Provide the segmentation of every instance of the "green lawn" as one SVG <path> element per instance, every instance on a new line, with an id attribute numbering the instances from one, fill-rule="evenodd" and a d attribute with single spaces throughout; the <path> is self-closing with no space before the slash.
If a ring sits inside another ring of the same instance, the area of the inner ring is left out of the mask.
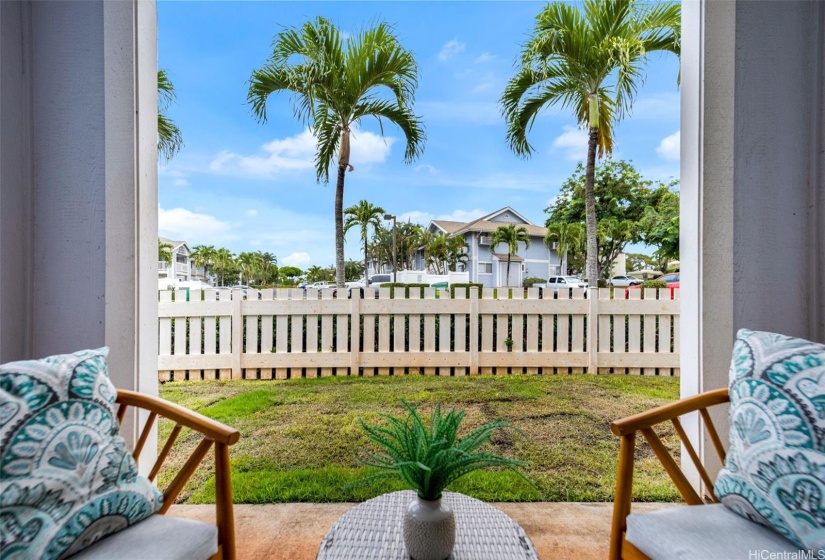
<path id="1" fill-rule="evenodd" d="M 538 492 L 510 471 L 482 471 L 466 476 L 450 488 L 486 501 L 612 501 L 619 440 L 610 432 L 608 422 L 679 398 L 679 378 L 608 375 L 519 375 L 464 377 L 426 377 L 417 375 L 367 378 L 350 377 L 279 381 L 220 381 L 167 383 L 160 388 L 161 396 L 239 429 L 243 437 L 231 448 L 235 503 L 318 502 L 361 501 L 400 487 L 385 482 L 347 489 L 349 483 L 371 472 L 356 461 L 353 450 L 370 444 L 357 423 L 358 417 L 375 423 L 383 412 L 403 414 L 399 398 L 421 405 L 428 412 L 436 401 L 466 409 L 465 428 L 471 428 L 495 419 L 506 419 L 519 430 L 500 432 L 491 445 L 500 453 L 531 462 L 525 472 L 540 488 Z M 647 446 L 638 443 L 634 495 L 638 500 L 663 501 L 678 500 L 677 492 Z M 210 503 L 215 499 L 211 454 L 180 497 L 191 503 Z M 169 467 L 180 467 L 199 439 L 185 431 L 167 462 Z M 670 450 L 678 449 L 678 439 L 672 430 L 663 434 Z M 172 429 L 170 422 L 160 423 L 161 445 Z M 165 467 L 160 476 L 161 485 L 170 480 L 170 469 Z"/>

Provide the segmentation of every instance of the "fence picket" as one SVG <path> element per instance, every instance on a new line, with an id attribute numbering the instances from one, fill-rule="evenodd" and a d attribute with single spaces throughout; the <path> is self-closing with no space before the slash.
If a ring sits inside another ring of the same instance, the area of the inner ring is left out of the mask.
<path id="1" fill-rule="evenodd" d="M 467 343 L 467 312 L 454 314 L 454 353 L 461 354 L 468 352 Z M 462 366 L 456 366 L 453 373 L 457 376 L 463 376 L 468 374 L 467 368 Z M 454 299 L 459 300 L 465 300 L 467 297 L 465 290 L 456 290 Z M 441 293 L 449 293 L 449 290 L 442 290 Z"/>
<path id="2" fill-rule="evenodd" d="M 362 314 L 363 324 L 363 344 L 362 353 L 371 354 L 375 354 L 375 344 L 376 316 L 373 314 Z M 375 299 L 375 288 L 365 288 L 364 295 L 365 300 L 372 301 Z M 375 376 L 375 368 L 367 367 L 361 369 L 364 376 Z"/>
<path id="3" fill-rule="evenodd" d="M 219 331 L 218 338 L 218 355 L 224 355 L 231 354 L 232 350 L 231 345 L 232 332 L 231 315 L 228 314 L 219 316 L 217 326 Z M 220 301 L 231 301 L 232 297 L 231 290 L 225 289 L 219 289 L 218 294 Z M 219 379 L 231 379 L 232 373 L 231 368 L 221 368 L 218 372 Z"/>
<path id="4" fill-rule="evenodd" d="M 597 319 L 598 323 L 598 352 L 611 352 L 611 316 L 600 314 Z M 598 296 L 599 300 L 610 300 L 610 289 L 598 289 Z M 598 368 L 594 373 L 608 373 L 610 368 Z M 592 297 L 597 297 L 594 293 Z"/>
<path id="5" fill-rule="evenodd" d="M 204 355 L 215 355 L 217 351 L 217 321 L 215 316 L 207 316 L 203 318 L 203 337 Z M 204 301 L 216 301 L 218 298 L 218 291 L 213 289 L 208 289 L 204 291 Z M 212 368 L 203 369 L 203 379 L 216 379 L 216 369 Z"/>
<path id="6" fill-rule="evenodd" d="M 321 315 L 321 353 L 333 353 L 333 324 L 334 316 L 328 313 Z M 332 300 L 332 289 L 323 289 L 321 292 L 321 300 L 324 301 Z M 322 377 L 333 376 L 333 368 L 329 367 L 321 367 L 320 374 Z"/>
<path id="7" fill-rule="evenodd" d="M 493 349 L 493 329 L 494 317 L 490 314 L 480 314 L 481 332 L 480 355 L 479 360 L 481 363 L 481 355 L 492 353 Z M 494 290 L 490 288 L 484 288 L 481 295 L 483 300 L 493 299 Z M 487 365 L 479 368 L 480 374 L 492 374 L 495 370 Z"/>
<path id="8" fill-rule="evenodd" d="M 587 348 L 584 343 L 593 344 L 593 341 L 585 341 L 585 316 L 581 315 L 573 315 L 571 320 L 572 336 L 571 352 L 586 352 Z M 569 298 L 575 300 L 579 300 L 584 298 L 584 290 L 580 288 L 571 289 L 559 289 L 560 294 L 562 292 L 570 293 Z M 583 367 L 574 367 L 570 369 L 574 373 L 583 373 Z"/>
<path id="9" fill-rule="evenodd" d="M 656 323 L 656 316 L 651 314 L 644 314 L 644 328 L 643 353 L 655 353 Z M 662 292 L 663 297 L 669 297 L 669 289 L 660 290 L 649 288 L 644 288 L 644 300 L 650 299 L 657 300 L 657 292 Z M 649 367 L 643 369 L 643 375 L 656 375 L 656 369 Z"/>
<path id="10" fill-rule="evenodd" d="M 451 349 L 451 338 L 452 332 L 451 319 L 451 315 L 447 314 L 440 314 L 438 324 L 439 340 L 438 351 L 442 353 L 450 353 Z M 451 367 L 447 366 L 441 366 L 437 373 L 442 376 L 449 376 L 451 373 Z M 448 289 L 439 293 L 439 298 L 445 300 L 450 300 Z M 424 290 L 433 290 L 433 297 L 435 297 L 435 289 L 428 288 Z"/>
<path id="11" fill-rule="evenodd" d="M 390 352 L 390 314 L 380 314 L 378 317 L 378 353 L 387 354 Z M 379 287 L 379 301 L 383 301 L 383 305 L 389 305 L 390 295 L 390 288 Z M 378 367 L 378 375 L 390 375 L 391 371 L 390 367 Z"/>
<path id="12" fill-rule="evenodd" d="M 630 314 L 628 317 L 628 353 L 639 353 L 641 348 L 641 316 L 638 314 Z M 641 289 L 633 289 L 629 291 L 629 299 L 634 301 L 641 299 Z M 637 367 L 628 368 L 628 373 L 632 375 L 640 375 L 641 369 Z"/>
<path id="13" fill-rule="evenodd" d="M 319 318 L 317 314 L 311 313 L 306 314 L 306 345 L 305 352 L 308 354 L 317 354 L 319 351 L 319 339 L 318 335 L 319 331 Z M 318 289 L 311 288 L 306 290 L 305 297 L 307 301 L 314 302 L 318 300 Z M 305 376 L 308 378 L 317 378 L 319 375 L 319 369 L 316 367 L 305 367 Z"/>
<path id="14" fill-rule="evenodd" d="M 527 315 L 526 324 L 526 352 L 531 353 L 539 353 L 539 314 L 536 312 Z M 538 300 L 538 288 L 532 287 L 527 289 L 527 300 Z M 539 368 L 535 367 L 526 367 L 526 373 L 531 374 L 538 374 Z"/>
<path id="15" fill-rule="evenodd" d="M 172 356 L 172 319 L 168 317 L 159 317 L 159 356 Z M 168 290 L 159 291 L 159 302 L 172 302 L 172 292 Z M 171 381 L 171 372 L 167 370 L 159 371 L 159 380 L 162 382 Z"/>
<path id="16" fill-rule="evenodd" d="M 426 314 L 424 317 L 424 352 L 435 352 L 436 348 L 436 318 L 435 314 L 431 312 Z M 435 290 L 431 288 L 424 288 L 424 300 L 434 300 L 435 294 Z M 426 375 L 435 375 L 436 371 L 436 368 L 429 366 L 423 368 L 423 373 Z"/>

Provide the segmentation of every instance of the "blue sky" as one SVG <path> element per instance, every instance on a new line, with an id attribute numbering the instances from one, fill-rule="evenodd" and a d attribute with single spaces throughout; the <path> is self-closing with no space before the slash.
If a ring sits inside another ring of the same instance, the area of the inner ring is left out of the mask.
<path id="1" fill-rule="evenodd" d="M 509 205 L 540 226 L 546 218 L 544 211 L 586 153 L 586 136 L 569 113 L 551 106 L 537 120 L 529 137 L 537 152 L 528 161 L 517 158 L 505 145 L 505 128 L 497 103 L 508 79 L 515 73 L 514 62 L 544 2 L 158 2 L 158 66 L 168 71 L 178 95 L 168 114 L 180 127 L 186 145 L 172 161 L 161 164 L 159 172 L 159 229 L 162 236 L 242 251 L 268 251 L 277 255 L 279 265 L 324 266 L 334 263 L 334 185 L 317 184 L 312 163 L 315 141 L 293 114 L 288 94 L 269 97 L 267 124 L 258 124 L 245 101 L 250 74 L 267 60 L 273 37 L 282 29 L 321 15 L 335 22 L 344 32 L 353 32 L 376 20 L 393 24 L 403 45 L 414 53 L 421 69 L 414 111 L 423 118 L 428 138 L 422 158 L 409 165 L 403 163 L 403 134 L 390 125 L 381 140 L 375 121 L 367 121 L 354 133 L 352 162 L 356 171 L 347 174 L 344 207 L 365 199 L 394 214 L 426 225 L 432 218 L 469 220 Z M 646 178 L 660 181 L 679 176 L 679 120 L 678 61 L 674 55 L 653 55 L 631 116 L 616 126 L 614 159 L 630 159 Z M 362 258 L 356 232 L 346 237 L 345 258 Z"/>

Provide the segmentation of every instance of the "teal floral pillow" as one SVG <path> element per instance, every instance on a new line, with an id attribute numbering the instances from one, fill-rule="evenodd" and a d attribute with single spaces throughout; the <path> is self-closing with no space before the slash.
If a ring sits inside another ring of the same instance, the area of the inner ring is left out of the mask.
<path id="1" fill-rule="evenodd" d="M 825 345 L 771 333 L 742 330 L 737 335 L 730 372 L 730 446 L 725 463 L 716 480 L 714 491 L 723 504 L 743 517 L 770 527 L 804 550 L 825 550 Z"/>
<path id="2" fill-rule="evenodd" d="M 0 366 L 0 558 L 8 560 L 65 558 L 103 538 L 147 518 L 161 507 L 162 496 L 147 479 L 138 475 L 136 465 L 121 436 L 115 413 L 116 390 L 109 379 L 107 365 L 108 348 L 46 358 L 42 360 L 10 363 Z"/>

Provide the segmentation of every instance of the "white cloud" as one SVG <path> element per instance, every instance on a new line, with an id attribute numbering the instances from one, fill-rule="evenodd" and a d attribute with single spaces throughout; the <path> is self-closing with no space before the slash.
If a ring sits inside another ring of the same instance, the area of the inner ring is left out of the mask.
<path id="1" fill-rule="evenodd" d="M 190 185 L 188 184 L 190 184 L 188 180 L 184 178 L 179 178 L 172 181 L 172 185 L 178 187 L 185 187 Z"/>
<path id="2" fill-rule="evenodd" d="M 294 266 L 300 268 L 306 268 L 310 264 L 311 260 L 309 254 L 305 252 L 296 252 L 284 257 L 279 261 L 282 266 Z"/>
<path id="3" fill-rule="evenodd" d="M 438 170 L 433 166 L 429 164 L 421 164 L 414 168 L 415 173 L 425 172 L 431 175 L 434 175 L 438 173 Z"/>
<path id="4" fill-rule="evenodd" d="M 661 93 L 649 95 L 638 99 L 634 105 L 630 116 L 635 120 L 643 119 L 648 120 L 673 120 L 678 121 L 680 117 L 680 96 L 678 92 L 672 93 Z"/>
<path id="5" fill-rule="evenodd" d="M 248 216 L 252 217 L 257 216 L 258 212 L 256 209 L 250 209 L 246 211 L 245 210 L 245 215 Z"/>
<path id="6" fill-rule="evenodd" d="M 673 134 L 666 137 L 661 141 L 656 149 L 656 152 L 661 159 L 677 161 L 680 159 L 680 131 L 678 131 Z"/>
<path id="7" fill-rule="evenodd" d="M 564 127 L 564 132 L 553 141 L 552 148 L 564 152 L 565 158 L 572 161 L 580 161 L 585 159 L 587 154 L 588 136 L 588 132 L 568 125 Z"/>
<path id="8" fill-rule="evenodd" d="M 489 213 L 485 210 L 477 209 L 468 210 L 458 209 L 451 213 L 435 215 L 431 213 L 420 211 L 413 211 L 407 212 L 398 216 L 398 222 L 406 222 L 408 221 L 426 226 L 433 220 L 440 220 L 462 222 L 468 222 L 473 221 Z"/>
<path id="9" fill-rule="evenodd" d="M 479 56 L 475 59 L 475 63 L 485 63 L 493 60 L 497 57 L 496 56 L 488 52 L 484 52 Z"/>
<path id="10" fill-rule="evenodd" d="M 427 121 L 435 120 L 452 123 L 460 122 L 489 125 L 501 125 L 502 121 L 498 104 L 494 101 L 484 102 L 456 102 L 425 101 L 416 104 L 416 112 L 420 113 Z"/>
<path id="11" fill-rule="evenodd" d="M 465 44 L 460 42 L 456 39 L 452 39 L 445 44 L 442 48 L 438 54 L 439 60 L 444 61 L 458 54 L 464 50 Z"/>
<path id="12" fill-rule="evenodd" d="M 179 208 L 167 209 L 159 208 L 158 220 L 159 232 L 162 236 L 179 240 L 184 240 L 194 245 L 203 244 L 221 245 L 236 237 L 231 232 L 231 224 L 220 220 L 211 215 L 193 212 L 187 209 Z"/>
<path id="13" fill-rule="evenodd" d="M 213 158 L 208 167 L 211 172 L 222 174 L 261 177 L 271 177 L 280 173 L 306 170 L 314 168 L 313 160 L 316 150 L 316 139 L 308 128 L 297 135 L 268 142 L 261 147 L 262 153 L 246 156 L 224 150 Z M 385 161 L 396 138 L 391 136 L 382 137 L 374 133 L 353 128 L 351 135 L 351 162 L 353 166 L 378 163 Z"/>

